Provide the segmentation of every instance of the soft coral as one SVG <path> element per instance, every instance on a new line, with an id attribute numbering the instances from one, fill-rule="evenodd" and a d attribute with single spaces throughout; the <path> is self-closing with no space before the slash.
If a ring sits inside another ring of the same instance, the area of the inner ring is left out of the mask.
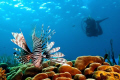
<path id="1" fill-rule="evenodd" d="M 6 78 L 5 69 L 4 71 L 1 67 L 0 70 L 0 80 L 7 80 Z"/>

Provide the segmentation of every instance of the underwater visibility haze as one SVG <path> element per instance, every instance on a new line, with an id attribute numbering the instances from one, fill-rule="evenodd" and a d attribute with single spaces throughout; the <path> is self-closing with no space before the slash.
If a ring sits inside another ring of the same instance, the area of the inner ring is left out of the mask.
<path id="1" fill-rule="evenodd" d="M 32 32 L 35 26 L 37 27 L 36 31 L 38 35 L 38 37 L 43 23 L 46 30 L 47 26 L 48 26 L 56 32 L 54 36 L 53 35 L 51 41 L 55 41 L 55 45 L 53 46 L 59 46 L 61 47 L 60 51 L 65 54 L 65 58 L 69 60 L 73 60 L 78 56 L 82 56 L 91 55 L 96 56 L 94 55 L 104 56 L 105 52 L 105 48 L 108 52 L 110 49 L 110 39 L 113 39 L 113 46 L 115 54 L 115 56 L 117 59 L 120 52 L 119 46 L 120 48 L 120 35 L 119 37 L 120 32 L 119 30 L 120 22 L 119 24 L 120 19 L 120 15 L 119 17 L 120 11 L 120 1 L 118 0 L 97 0 L 99 1 L 93 0 L 60 0 L 62 1 L 54 0 L 38 0 L 40 1 L 34 0 L 1 0 L 0 3 L 0 15 L 1 13 L 0 20 L 0 30 L 1 38 L 0 51 L 0 55 L 9 54 L 7 55 L 12 55 L 14 51 L 13 48 L 18 46 L 16 46 L 9 40 L 13 38 L 12 37 L 11 32 L 20 32 L 20 28 L 23 33 L 25 37 L 27 43 L 32 50 L 32 42 L 31 38 Z M 83 18 L 90 16 L 96 20 L 99 20 L 108 17 L 110 18 L 100 23 L 103 33 L 102 35 L 95 37 L 87 37 L 84 31 L 81 27 L 81 22 Z"/>
<path id="2" fill-rule="evenodd" d="M 63 64 L 67 62 L 67 60 L 76 60 L 77 57 L 82 56 L 100 56 L 104 57 L 104 60 L 109 57 L 110 60 L 113 60 L 113 63 L 110 63 L 109 59 L 108 62 L 112 65 L 117 64 L 120 63 L 119 61 L 120 57 L 120 0 L 0 0 L 0 37 L 1 35 L 0 42 L 0 63 L 5 62 L 10 63 L 14 62 L 14 63 L 18 64 L 18 62 L 14 61 L 14 55 L 18 61 L 24 63 L 32 62 L 35 67 L 37 67 L 41 66 L 42 62 L 45 60 L 49 60 L 54 61 L 58 63 Z M 20 51 L 22 52 L 18 55 L 16 51 L 14 50 Z M 7 55 L 8 56 L 10 57 L 6 59 Z M 82 69 L 77 67 L 78 69 L 80 70 Z M 0 70 L 2 70 L 1 67 Z M 115 61 L 116 59 L 116 64 Z"/>

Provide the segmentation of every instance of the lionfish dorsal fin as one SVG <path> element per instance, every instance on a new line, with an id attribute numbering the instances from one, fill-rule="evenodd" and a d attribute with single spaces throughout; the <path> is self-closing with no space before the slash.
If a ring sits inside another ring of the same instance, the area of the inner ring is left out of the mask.
<path id="1" fill-rule="evenodd" d="M 41 66 L 42 58 L 42 42 L 40 38 L 36 37 L 35 32 L 35 28 L 34 31 L 32 35 L 33 46 L 33 50 L 32 54 L 33 52 L 33 57 L 32 62 L 35 67 L 40 67 Z"/>
<path id="2" fill-rule="evenodd" d="M 52 35 L 54 35 L 55 31 L 54 29 L 51 33 L 51 29 L 48 28 L 50 27 L 49 25 L 47 29 L 45 34 L 44 32 L 44 38 L 42 38 L 43 43 L 47 43 L 51 38 Z"/>

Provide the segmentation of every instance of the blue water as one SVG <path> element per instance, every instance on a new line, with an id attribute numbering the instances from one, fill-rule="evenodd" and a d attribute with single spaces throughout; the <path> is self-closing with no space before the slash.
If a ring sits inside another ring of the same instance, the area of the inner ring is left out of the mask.
<path id="1" fill-rule="evenodd" d="M 13 55 L 14 50 L 13 48 L 18 46 L 16 45 L 9 40 L 13 38 L 11 32 L 20 32 L 19 28 L 22 31 L 27 43 L 30 48 L 32 47 L 32 41 L 31 34 L 32 36 L 32 31 L 35 25 L 37 26 L 36 31 L 39 35 L 41 28 L 42 24 L 44 24 L 45 31 L 48 25 L 53 31 L 55 28 L 56 33 L 53 35 L 51 40 L 49 41 L 55 41 L 55 43 L 54 47 L 61 47 L 60 52 L 64 53 L 65 54 L 65 58 L 69 60 L 73 60 L 77 58 L 75 57 L 81 56 L 85 56 L 89 55 L 96 56 L 96 55 L 100 56 L 104 56 L 105 52 L 105 49 L 110 52 L 111 48 L 110 43 L 110 39 L 113 39 L 113 49 L 115 53 L 115 56 L 117 59 L 120 52 L 120 1 L 118 0 L 0 0 L 0 50 L 0 54 L 3 55 L 4 54 Z M 97 37 L 87 37 L 85 33 L 83 31 L 81 27 L 81 20 L 85 17 L 92 16 L 95 20 L 99 20 L 108 17 L 110 18 L 106 20 L 101 23 L 101 26 L 103 30 L 103 34 Z"/>

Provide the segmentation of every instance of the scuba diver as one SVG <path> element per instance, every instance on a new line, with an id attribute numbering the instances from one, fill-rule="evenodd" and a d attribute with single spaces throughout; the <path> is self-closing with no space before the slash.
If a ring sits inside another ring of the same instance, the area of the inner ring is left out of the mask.
<path id="1" fill-rule="evenodd" d="M 109 18 L 106 18 L 101 20 L 95 21 L 93 18 L 89 17 L 84 21 L 86 23 L 85 30 L 86 35 L 89 37 L 95 36 L 96 38 L 98 35 L 102 35 L 103 33 L 102 29 L 100 25 L 100 21 L 101 22 L 105 20 Z M 82 25 L 82 27 L 83 27 L 83 26 Z"/>

